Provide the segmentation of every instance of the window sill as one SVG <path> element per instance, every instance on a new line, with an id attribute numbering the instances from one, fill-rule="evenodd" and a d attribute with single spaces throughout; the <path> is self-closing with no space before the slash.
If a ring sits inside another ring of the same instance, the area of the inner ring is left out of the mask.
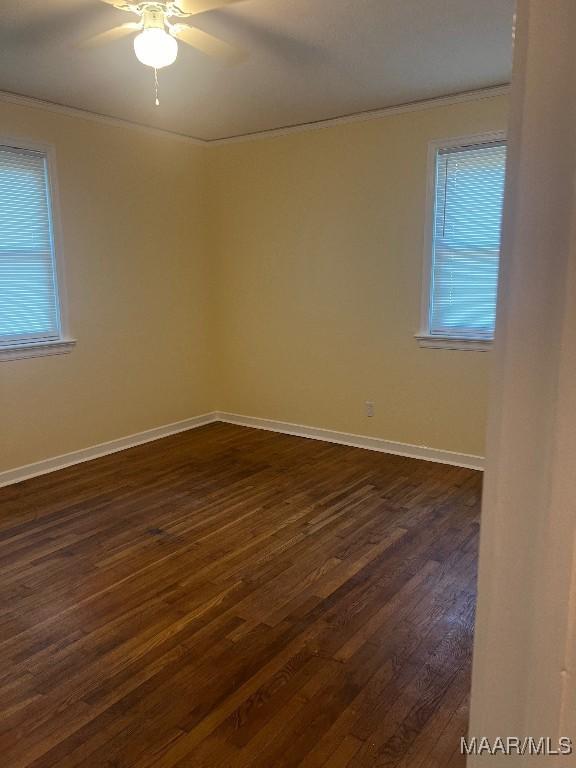
<path id="1" fill-rule="evenodd" d="M 461 337 L 434 336 L 423 334 L 416 334 L 416 338 L 420 347 L 425 348 L 476 351 L 489 351 L 493 345 L 493 340 Z"/>
<path id="2" fill-rule="evenodd" d="M 70 353 L 76 345 L 76 339 L 60 339 L 56 340 L 11 344 L 13 345 L 0 346 L 0 361 L 6 361 L 54 355 L 60 355 Z"/>

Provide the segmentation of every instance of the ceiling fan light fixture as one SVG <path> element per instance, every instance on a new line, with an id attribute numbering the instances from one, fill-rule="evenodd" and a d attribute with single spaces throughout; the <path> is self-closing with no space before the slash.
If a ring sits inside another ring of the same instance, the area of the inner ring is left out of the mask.
<path id="1" fill-rule="evenodd" d="M 178 45 L 176 39 L 170 35 L 163 29 L 155 27 L 145 29 L 138 35 L 134 38 L 134 49 L 137 59 L 143 64 L 156 69 L 160 69 L 173 64 L 176 59 L 178 51 Z"/>

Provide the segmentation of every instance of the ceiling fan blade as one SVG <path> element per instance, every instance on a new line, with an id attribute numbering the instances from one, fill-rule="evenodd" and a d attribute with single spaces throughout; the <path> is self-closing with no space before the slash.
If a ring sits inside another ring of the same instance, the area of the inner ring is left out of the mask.
<path id="1" fill-rule="evenodd" d="M 180 10 L 189 15 L 193 15 L 212 10 L 223 8 L 241 1 L 242 0 L 175 0 L 175 3 Z M 106 2 L 110 2 L 112 0 L 103 0 Z"/>
<path id="2" fill-rule="evenodd" d="M 80 47 L 86 48 L 97 46 L 120 39 L 141 29 L 142 25 L 135 22 L 134 23 L 130 22 L 113 28 L 89 38 L 80 43 Z"/>
<path id="3" fill-rule="evenodd" d="M 203 53 L 221 60 L 228 64 L 236 63 L 247 57 L 245 52 L 226 42 L 197 28 L 189 26 L 185 24 L 177 24 L 172 26 L 171 33 L 179 40 L 195 48 Z"/>

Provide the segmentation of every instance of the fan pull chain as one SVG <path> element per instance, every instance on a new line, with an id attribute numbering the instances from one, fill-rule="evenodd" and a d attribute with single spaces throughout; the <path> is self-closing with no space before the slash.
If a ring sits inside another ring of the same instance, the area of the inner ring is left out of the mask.
<path id="1" fill-rule="evenodd" d="M 154 68 L 155 88 L 155 102 L 156 106 L 159 106 L 160 104 L 158 93 L 159 88 L 158 79 L 158 73 L 156 68 Z"/>

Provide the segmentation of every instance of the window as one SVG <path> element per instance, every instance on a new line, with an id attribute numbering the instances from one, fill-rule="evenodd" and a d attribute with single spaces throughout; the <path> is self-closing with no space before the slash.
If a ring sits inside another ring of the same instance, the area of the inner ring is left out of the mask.
<path id="1" fill-rule="evenodd" d="M 0 359 L 67 352 L 73 342 L 64 339 L 61 309 L 59 297 L 50 194 L 49 160 L 47 151 L 0 144 Z"/>
<path id="2" fill-rule="evenodd" d="M 432 182 L 427 250 L 423 305 L 424 320 L 419 339 L 426 346 L 484 349 L 494 337 L 505 175 L 506 143 L 502 136 L 474 137 L 462 141 L 437 144 L 432 147 Z"/>

